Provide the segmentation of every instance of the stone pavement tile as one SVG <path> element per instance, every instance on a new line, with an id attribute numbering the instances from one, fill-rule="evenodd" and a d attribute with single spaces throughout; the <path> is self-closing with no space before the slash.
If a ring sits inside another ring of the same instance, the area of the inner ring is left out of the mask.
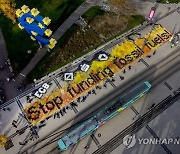
<path id="1" fill-rule="evenodd" d="M 63 81 L 63 75 L 59 77 L 56 77 L 56 79 L 60 84 L 62 87 L 68 84 L 68 82 L 67 81 Z"/>
<path id="2" fill-rule="evenodd" d="M 179 113 L 180 105 L 180 101 L 178 101 L 176 102 L 161 114 L 152 121 L 149 124 L 149 125 L 154 131 L 157 135 L 159 137 L 163 139 L 166 138 L 166 139 L 173 138 L 173 139 L 178 138 L 180 137 L 180 111 Z M 180 141 L 180 139 L 179 138 L 179 144 L 178 144 L 171 143 L 167 145 L 167 146 L 172 153 L 175 154 L 179 154 L 180 149 L 180 145 L 179 147 Z"/>
<path id="3" fill-rule="evenodd" d="M 175 90 L 179 88 L 180 88 L 180 70 L 178 71 L 171 76 L 167 79 L 166 80 L 167 83 Z M 179 82 L 178 83 L 178 81 L 179 81 Z"/>
<path id="4" fill-rule="evenodd" d="M 17 103 L 18 102 L 13 102 L 12 104 L 8 105 L 8 108 L 10 108 L 10 111 L 1 111 L 1 115 L 2 125 L 0 125 L 0 130 L 1 134 L 4 134 L 8 136 L 9 137 L 16 133 L 16 131 L 21 129 L 28 125 L 28 124 L 25 119 L 21 117 L 19 118 L 18 118 L 20 113 L 22 113 Z M 22 146 L 19 145 L 20 140 L 22 142 L 25 138 L 29 131 L 28 128 L 27 129 L 22 135 L 18 135 L 18 134 L 14 137 L 12 138 L 11 136 L 11 139 L 13 143 L 15 148 L 10 149 L 8 150 L 8 154 L 11 154 L 18 153 L 18 149 Z M 13 120 L 17 121 L 17 123 L 15 123 L 17 126 L 17 128 L 13 127 L 12 124 Z M 2 148 L 1 147 L 0 152 L 4 153 L 6 152 L 4 148 Z"/>
<path id="5" fill-rule="evenodd" d="M 124 109 L 126 110 L 121 112 L 120 113 L 105 123 L 105 124 L 98 128 L 96 132 L 95 131 L 95 135 L 101 145 L 105 144 L 110 139 L 114 136 L 116 135 L 128 126 L 134 121 L 132 120 L 135 115 L 133 111 L 129 108 L 126 108 L 128 109 Z M 99 132 L 101 135 L 101 137 L 98 137 Z"/>
<path id="6" fill-rule="evenodd" d="M 173 32 L 175 28 L 175 32 L 178 32 L 180 27 L 180 22 L 179 17 L 180 19 L 180 15 L 177 11 L 173 13 L 159 21 L 157 22 L 159 23 L 163 26 L 168 30 L 172 32 Z"/>
<path id="7" fill-rule="evenodd" d="M 60 116 L 60 118 L 56 118 L 55 120 L 53 115 L 50 119 L 46 120 L 45 121 L 46 126 L 45 126 L 38 130 L 39 140 L 35 140 L 35 142 L 32 142 L 28 144 L 25 148 L 29 148 L 31 150 L 35 150 L 39 148 L 44 144 L 46 144 L 46 143 L 51 141 L 56 135 L 55 134 L 53 138 L 53 136 L 37 144 L 38 141 L 48 136 L 61 131 L 62 130 L 63 130 L 68 127 L 69 126 L 64 127 L 62 127 L 63 125 L 67 123 L 67 121 L 71 120 L 75 115 L 74 111 L 70 110 L 68 110 L 66 114 L 64 116 Z M 68 123 L 68 124 L 70 127 L 71 123 Z M 60 135 L 59 135 L 57 139 L 60 138 Z M 60 128 L 62 129 L 57 129 Z M 60 134 L 59 132 L 58 134 Z M 56 141 L 55 143 L 57 143 Z"/>
<path id="8" fill-rule="evenodd" d="M 29 103 L 28 102 L 26 96 L 19 98 L 19 100 L 21 103 L 24 109 L 27 108 L 25 107 L 31 104 Z M 35 97 L 31 97 L 33 103 L 34 101 L 35 103 L 36 99 Z M 32 93 L 28 94 L 31 95 L 31 94 Z"/>
<path id="9" fill-rule="evenodd" d="M 115 84 L 117 86 L 119 86 L 126 82 L 131 78 L 133 77 L 140 72 L 147 69 L 147 67 L 143 64 L 139 62 L 135 62 L 137 63 L 133 63 L 131 66 L 131 70 L 130 71 L 128 67 L 126 67 L 118 72 L 113 78 L 115 79 L 114 85 Z M 120 76 L 123 77 L 125 78 L 122 80 L 121 81 Z M 123 73 L 124 69 L 126 70 L 125 73 Z"/>
<path id="10" fill-rule="evenodd" d="M 115 150 L 110 153 L 111 154 L 165 154 L 165 152 L 161 146 L 160 145 L 144 144 L 139 144 L 138 138 L 139 139 L 145 138 L 148 139 L 153 139 L 153 137 L 147 129 L 143 127 L 141 130 L 140 130 L 135 134 L 136 138 L 136 142 L 135 146 L 132 147 L 128 149 L 127 150 L 123 144 L 122 144 L 115 149 Z"/>
<path id="11" fill-rule="evenodd" d="M 163 83 L 158 85 L 157 86 L 152 88 L 149 92 L 140 99 L 138 100 L 134 103 L 133 104 L 134 108 L 141 114 L 143 114 L 148 111 L 148 108 L 152 106 L 151 105 L 155 103 L 156 104 L 158 104 L 159 103 L 169 95 L 171 94 L 171 92 Z"/>
<path id="12" fill-rule="evenodd" d="M 78 154 L 85 154 L 83 153 L 88 154 L 93 154 L 91 153 L 95 151 L 93 150 L 97 150 L 98 148 L 97 146 L 90 136 L 89 135 L 87 136 L 82 140 L 72 147 L 71 147 L 66 151 L 63 152 L 63 154 L 71 154 L 69 153 Z M 88 143 L 89 147 L 90 148 L 86 149 L 84 148 Z"/>
<path id="13" fill-rule="evenodd" d="M 22 147 L 24 147 L 18 143 L 21 142 L 25 140 L 26 136 L 28 136 L 28 135 L 30 131 L 30 129 L 28 128 L 23 135 L 17 135 L 17 137 L 13 138 L 12 137 L 12 141 L 14 145 L 14 146 L 6 151 L 5 148 L 1 148 L 0 151 L 0 153 L 5 154 L 3 153 L 13 154 L 18 153 L 21 148 Z"/>
<path id="14" fill-rule="evenodd" d="M 46 125 L 45 127 L 41 128 L 38 132 L 39 136 L 42 138 L 46 136 L 47 134 L 50 134 L 54 132 L 59 128 L 63 126 L 63 125 L 67 123 L 67 121 L 71 120 L 75 115 L 74 111 L 72 110 L 67 110 L 67 113 L 63 116 L 60 115 L 60 118 L 55 118 L 55 120 L 53 115 L 50 119 L 49 119 L 45 121 Z M 57 131 L 63 130 L 63 128 L 62 128 L 59 130 Z M 47 132 L 48 129 L 48 133 Z"/>
<path id="15" fill-rule="evenodd" d="M 177 48 L 172 48 L 170 47 L 171 45 L 169 41 L 167 42 L 161 46 L 157 49 L 155 55 L 153 55 L 153 52 L 149 54 L 147 54 L 151 56 L 150 58 L 146 57 L 142 58 L 150 65 L 154 65 L 167 57 L 169 56 L 167 55 L 169 55 Z"/>
<path id="16" fill-rule="evenodd" d="M 10 111 L 6 110 L 8 111 L 2 111 L 1 109 L 0 113 L 1 111 L 1 118 L 2 124 L 0 125 L 0 129 L 2 134 L 7 134 L 5 135 L 9 136 L 15 132 L 16 130 L 13 126 L 12 128 L 12 124 L 13 120 L 17 120 L 18 118 L 19 113 L 22 113 L 17 103 L 15 102 L 14 102 L 7 107 L 5 108 L 10 108 Z"/>

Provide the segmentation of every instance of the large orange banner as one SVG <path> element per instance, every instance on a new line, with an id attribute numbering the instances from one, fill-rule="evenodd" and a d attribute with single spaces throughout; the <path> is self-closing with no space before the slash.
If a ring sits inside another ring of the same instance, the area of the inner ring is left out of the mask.
<path id="1" fill-rule="evenodd" d="M 67 108 L 66 108 L 72 101 L 76 99 L 81 95 L 92 89 L 103 81 L 110 77 L 112 77 L 124 67 L 134 62 L 138 61 L 138 59 L 143 57 L 151 52 L 155 50 L 167 41 L 172 37 L 171 33 L 161 26 L 157 26 L 143 38 L 137 38 L 134 42 L 125 40 L 122 44 L 117 46 L 113 48 L 110 56 L 108 60 L 104 61 L 97 61 L 99 60 L 92 61 L 90 69 L 86 72 L 78 71 L 75 74 L 74 80 L 65 86 L 64 85 L 61 89 L 57 88 L 49 95 L 37 100 L 37 101 L 32 103 L 25 108 L 25 112 L 30 122 L 34 125 L 42 120 L 55 113 Z"/>

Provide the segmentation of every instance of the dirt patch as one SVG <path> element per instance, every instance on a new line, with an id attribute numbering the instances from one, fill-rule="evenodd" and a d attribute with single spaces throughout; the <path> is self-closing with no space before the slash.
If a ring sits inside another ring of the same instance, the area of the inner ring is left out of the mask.
<path id="1" fill-rule="evenodd" d="M 124 30 L 125 29 L 130 18 L 131 17 L 125 16 L 119 16 L 114 13 L 110 12 L 112 13 L 107 13 L 107 14 L 103 16 L 99 16 L 95 17 L 96 18 L 92 20 L 89 25 L 93 28 L 92 29 L 99 33 L 101 33 L 103 36 L 108 37 L 108 36 L 120 31 Z"/>

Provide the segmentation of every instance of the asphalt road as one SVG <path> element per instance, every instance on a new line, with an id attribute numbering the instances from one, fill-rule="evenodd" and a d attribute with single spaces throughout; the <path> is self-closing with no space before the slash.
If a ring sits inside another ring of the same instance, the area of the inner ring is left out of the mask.
<path id="1" fill-rule="evenodd" d="M 148 121 L 149 122 L 156 117 L 173 104 L 179 99 L 180 99 L 180 92 L 173 96 L 173 97 L 170 95 L 165 99 L 152 108 L 147 112 L 143 115 L 141 116 L 139 116 L 139 118 L 125 129 L 117 135 L 111 139 L 97 150 L 92 154 L 107 154 L 114 150 L 117 147 L 121 144 L 122 144 L 123 139 L 126 135 L 130 134 L 134 134 L 143 127 L 147 125 Z M 171 153 L 164 144 L 160 145 L 170 154 L 172 154 Z M 147 127 L 149 128 L 148 125 Z"/>
<path id="2" fill-rule="evenodd" d="M 180 58 L 180 54 L 179 49 L 176 49 L 171 55 L 165 59 L 159 62 L 157 65 L 149 67 L 149 69 L 148 70 L 144 72 L 144 71 L 139 74 L 138 75 L 133 77 L 123 85 L 116 87 L 116 89 L 112 92 L 105 96 L 101 99 L 100 100 L 96 100 L 96 102 L 90 106 L 88 106 L 88 110 L 81 112 L 79 112 L 78 116 L 74 118 L 73 117 L 71 121 L 67 121 L 63 126 L 64 129 L 65 125 L 67 129 L 73 123 L 74 125 L 81 121 L 90 117 L 102 109 L 100 108 L 103 107 L 109 103 L 110 103 L 115 100 L 123 93 L 127 91 L 130 87 L 135 86 L 144 81 L 149 81 L 154 86 L 159 82 L 161 82 L 163 78 L 162 77 L 162 76 L 166 76 L 165 77 L 169 75 L 169 71 L 172 74 L 178 70 L 179 68 L 180 70 L 180 64 L 179 62 Z M 40 140 L 35 144 L 33 145 L 37 145 L 38 143 L 43 143 L 42 145 L 43 148 L 46 144 L 48 144 L 53 142 L 57 142 L 57 141 L 64 132 L 62 132 L 55 135 L 54 134 L 54 138 L 49 141 L 43 142 L 44 139 Z M 56 131 L 54 132 L 50 132 L 48 136 L 52 135 L 52 134 L 56 133 Z M 62 129 L 62 125 L 57 131 L 58 132 Z M 34 151 L 32 152 L 38 152 L 38 149 L 40 150 L 41 148 L 39 148 Z M 32 146 L 29 148 L 25 150 L 27 150 L 31 148 Z"/>

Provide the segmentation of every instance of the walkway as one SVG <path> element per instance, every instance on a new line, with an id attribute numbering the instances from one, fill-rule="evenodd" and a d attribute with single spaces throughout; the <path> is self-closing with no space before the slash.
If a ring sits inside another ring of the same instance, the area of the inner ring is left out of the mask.
<path id="1" fill-rule="evenodd" d="M 92 104 L 93 103 L 97 105 L 97 103 L 91 100 L 96 100 L 99 102 L 102 97 L 107 95 L 108 93 L 113 92 L 114 94 L 114 88 L 111 84 L 107 83 L 105 88 L 104 83 L 101 84 L 101 90 L 95 89 L 96 94 L 89 94 L 89 96 L 87 92 L 84 96 L 88 96 L 85 102 L 76 100 L 75 101 L 79 105 L 76 107 L 77 114 L 73 109 L 68 111 L 65 115 L 60 116 L 60 119 L 51 117 L 45 121 L 46 126 L 40 129 L 38 133 L 40 139 L 34 141 L 30 141 L 27 145 L 23 146 L 19 145 L 20 140 L 22 142 L 30 132 L 29 127 L 23 134 L 12 137 L 12 141 L 15 146 L 6 151 L 2 148 L 0 151 L 0 153 L 6 153 L 10 154 L 16 153 L 20 150 L 23 151 L 27 151 L 27 148 L 29 153 L 34 153 L 37 151 L 36 153 L 46 153 L 54 148 L 58 144 L 55 140 L 60 138 L 57 133 L 58 137 L 54 136 L 51 137 L 49 136 L 59 131 L 74 123 L 74 124 L 79 120 L 77 116 L 73 122 L 69 122 L 80 113 L 82 117 L 82 111 L 86 115 L 93 111 Z M 9 102 L 9 105 L 5 107 L 9 109 L 10 107 L 11 111 L 3 111 L 2 118 L 1 132 L 6 135 L 11 137 L 18 130 L 20 130 L 28 124 L 24 122 L 19 123 L 17 128 L 12 127 L 13 120 L 17 120 L 20 113 L 24 113 L 23 109 L 29 104 L 26 96 L 31 96 L 34 92 L 34 88 L 30 91 L 24 93 L 15 98 L 13 102 Z M 148 73 L 150 69 L 143 63 L 139 62 L 133 64 L 131 70 L 126 69 L 126 73 L 120 72 L 114 77 L 113 84 L 117 87 L 121 86 L 120 90 L 122 91 L 128 81 L 128 86 L 131 86 L 129 81 L 137 82 L 133 78 L 139 79 L 134 75 L 138 75 L 144 77 L 139 74 L 142 73 L 145 75 L 144 71 L 147 70 Z M 151 56 L 151 58 L 144 57 L 144 61 L 148 63 L 150 67 L 156 65 L 160 61 L 165 58 L 174 53 L 175 47 L 171 49 L 169 42 L 168 42 L 162 46 L 158 49 L 156 54 Z M 158 22 L 163 25 L 161 26 L 166 26 L 168 30 L 173 30 L 174 26 L 178 21 L 179 15 L 176 11 L 167 17 Z M 121 119 L 124 119 L 123 124 L 119 123 L 121 127 L 117 128 L 119 129 L 124 125 L 124 121 L 128 123 L 132 121 L 133 116 L 130 112 L 124 111 L 121 115 Z M 50 93 L 58 87 L 57 83 L 53 80 L 49 82 L 51 86 L 44 95 L 44 97 L 48 96 Z M 165 90 L 160 90 L 160 93 L 154 92 L 160 97 L 156 97 L 148 96 L 151 98 L 160 99 L 167 94 Z M 175 89 L 179 86 L 176 79 L 173 79 L 172 82 L 167 81 L 168 84 Z M 151 25 L 140 31 L 141 35 L 147 34 L 151 28 Z M 67 84 L 58 77 L 56 79 L 61 86 Z M 147 101 L 147 98 L 142 104 L 146 104 L 147 106 L 143 108 L 149 107 L 150 103 L 143 103 L 146 102 L 154 102 L 151 100 Z M 43 147 L 47 142 L 50 145 L 42 149 L 39 148 Z M 132 115 L 131 120 L 125 119 Z M 150 77 L 155 77 L 153 71 Z M 120 79 L 120 75 L 124 77 L 124 80 Z M 168 62 L 166 61 L 163 63 L 161 63 L 161 66 Z M 101 133 L 102 135 L 100 139 L 102 139 L 105 135 Z M 107 52 L 109 52 L 113 49 L 107 49 Z M 33 97 L 33 103 L 37 98 Z M 68 122 L 66 126 L 62 127 L 62 126 Z M 176 78 L 178 79 L 179 75 L 178 73 Z M 122 116 L 124 112 L 125 116 L 123 118 Z M 86 137 L 82 143 L 85 143 Z M 165 65 L 164 68 L 169 69 Z M 102 105 L 103 104 L 98 103 L 98 105 Z M 102 146 L 104 144 L 100 141 Z M 122 41 L 120 38 L 119 43 Z M 115 127 L 112 123 L 111 126 Z M 175 54 L 174 57 L 178 57 Z M 41 142 L 38 145 L 37 142 Z M 54 142 L 54 144 L 50 144 L 50 143 Z M 169 93 L 168 87 L 167 92 Z M 171 59 L 167 61 L 172 61 Z M 84 97 L 82 95 L 81 99 Z M 141 112 L 138 110 L 139 114 Z M 106 128 L 111 129 L 111 127 Z M 169 24 L 166 22 L 169 21 Z M 110 135 L 113 137 L 113 134 Z M 158 74 L 156 71 L 156 75 Z M 148 75 L 149 73 L 145 74 Z M 102 128 L 101 127 L 98 131 Z M 157 100 L 154 101 L 157 102 Z M 98 107 L 94 106 L 96 108 Z"/>
<path id="2" fill-rule="evenodd" d="M 11 73 L 10 68 L 6 63 L 5 65 L 5 62 L 8 58 L 8 52 L 7 52 L 4 39 L 1 29 L 0 30 L 0 66 L 4 67 L 2 68 L 4 69 L 0 70 L 0 82 L 3 82 L 1 83 L 0 84 L 0 88 L 3 88 L 5 92 L 6 98 L 6 100 L 8 100 L 14 96 L 14 95 L 18 96 L 16 95 L 20 94 L 17 90 L 13 88 L 16 81 L 14 82 L 15 81 L 10 81 L 8 82 L 6 78 L 11 77 L 12 77 L 13 74 Z M 10 91 L 12 92 L 9 92 Z"/>
<path id="3" fill-rule="evenodd" d="M 68 29 L 79 19 L 79 17 L 83 15 L 88 9 L 97 4 L 100 0 L 87 0 L 78 7 L 69 17 L 56 31 L 52 36 L 52 38 L 56 38 L 54 39 L 59 40 Z M 41 49 L 40 49 L 37 53 L 32 59 L 29 63 L 22 71 L 17 77 L 17 80 L 20 82 L 18 83 L 22 82 L 29 73 L 29 72 L 33 70 L 33 69 L 37 64 L 44 56 L 47 52 L 47 48 L 45 47 Z"/>
<path id="4" fill-rule="evenodd" d="M 44 47 L 38 51 L 36 55 L 32 58 L 28 65 L 23 69 L 21 73 L 16 76 L 15 81 L 12 81 L 12 80 L 8 82 L 6 79 L 6 77 L 11 77 L 12 75 L 7 65 L 4 65 L 5 60 L 9 59 L 8 58 L 8 54 L 5 47 L 5 42 L 0 29 L 0 31 L 0 55 L 0 67 L 1 65 L 5 66 L 3 72 L 0 72 L 0 81 L 2 80 L 4 83 L 4 85 L 0 86 L 1 87 L 4 89 L 5 89 L 6 101 L 11 99 L 15 97 L 21 93 L 22 92 L 17 90 L 17 89 L 19 85 L 23 82 L 26 77 L 33 69 L 38 63 L 45 55 L 47 53 L 47 49 L 48 48 Z M 87 0 L 79 6 L 69 17 L 55 32 L 55 33 L 51 36 L 57 40 L 59 40 L 63 35 L 78 19 L 81 16 L 90 8 L 94 5 L 95 5 L 102 0 Z M 32 87 L 32 85 L 28 85 L 25 90 L 26 90 Z"/>

